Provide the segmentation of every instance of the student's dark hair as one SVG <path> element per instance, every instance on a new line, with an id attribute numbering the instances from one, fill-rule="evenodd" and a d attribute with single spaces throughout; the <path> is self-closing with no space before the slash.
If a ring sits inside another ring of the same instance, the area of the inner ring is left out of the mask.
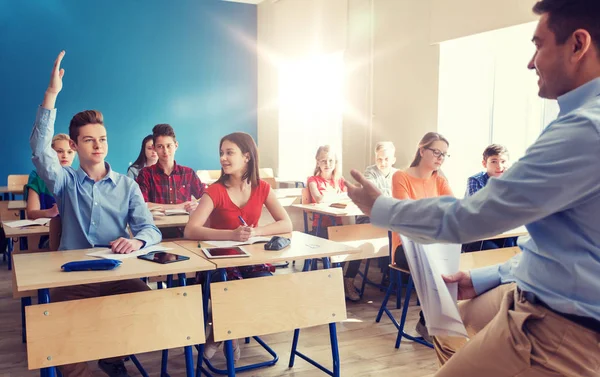
<path id="1" fill-rule="evenodd" d="M 143 168 L 146 164 L 147 160 L 145 152 L 146 146 L 146 145 L 149 141 L 153 141 L 153 135 L 151 134 L 149 135 L 148 135 L 143 139 L 140 152 L 136 160 L 135 160 L 131 166 L 135 167 L 135 168 L 139 169 Z"/>
<path id="2" fill-rule="evenodd" d="M 158 124 L 153 127 L 152 131 L 153 141 L 156 146 L 156 141 L 157 137 L 162 136 L 172 137 L 174 141 L 176 141 L 176 137 L 173 129 L 171 125 L 167 124 Z"/>
<path id="3" fill-rule="evenodd" d="M 483 155 L 483 161 L 487 161 L 487 159 L 493 156 L 506 155 L 508 156 L 509 154 L 508 150 L 505 146 L 497 144 L 491 144 L 484 150 Z"/>
<path id="4" fill-rule="evenodd" d="M 596 0 L 540 0 L 533 7 L 533 12 L 538 15 L 548 14 L 548 27 L 554 33 L 557 44 L 564 44 L 571 35 L 578 29 L 584 29 L 591 35 L 593 44 L 600 53 L 600 1 Z"/>
<path id="5" fill-rule="evenodd" d="M 425 134 L 419 143 L 415 156 L 409 167 L 416 167 L 420 165 L 421 159 L 421 150 L 424 149 L 429 148 L 434 142 L 439 141 L 443 141 L 449 146 L 448 140 L 438 133 L 434 132 L 430 132 Z"/>
<path id="6" fill-rule="evenodd" d="M 246 182 L 250 183 L 252 187 L 257 187 L 260 179 L 259 174 L 259 165 L 257 145 L 251 135 L 241 132 L 234 132 L 223 137 L 220 142 L 219 147 L 219 153 L 221 153 L 221 148 L 225 140 L 231 142 L 237 145 L 243 154 L 248 154 L 249 158 L 247 165 L 247 169 L 242 176 L 242 180 L 246 180 Z M 221 175 L 217 182 L 225 186 L 228 186 L 229 175 L 224 173 L 223 169 L 221 169 Z"/>
<path id="7" fill-rule="evenodd" d="M 77 144 L 77 139 L 79 135 L 79 128 L 89 124 L 99 124 L 104 125 L 103 116 L 101 112 L 97 110 L 85 110 L 74 115 L 71 120 L 69 126 L 69 137 Z"/>

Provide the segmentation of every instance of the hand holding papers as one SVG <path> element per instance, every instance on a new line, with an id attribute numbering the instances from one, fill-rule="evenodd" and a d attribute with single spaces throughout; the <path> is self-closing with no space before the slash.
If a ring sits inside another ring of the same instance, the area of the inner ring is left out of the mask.
<path id="1" fill-rule="evenodd" d="M 450 244 L 436 244 L 424 245 L 418 244 L 405 237 L 401 236 L 404 249 L 416 290 L 419 296 L 429 335 L 468 336 L 456 305 L 458 288 L 456 283 L 447 284 L 443 281 L 442 274 L 447 275 L 456 273 L 459 268 L 460 245 Z"/>

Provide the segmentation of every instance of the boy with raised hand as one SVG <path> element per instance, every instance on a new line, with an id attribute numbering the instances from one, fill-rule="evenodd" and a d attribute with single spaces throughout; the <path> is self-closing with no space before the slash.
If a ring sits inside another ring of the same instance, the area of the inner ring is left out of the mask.
<path id="1" fill-rule="evenodd" d="M 79 155 L 80 167 L 76 169 L 61 166 L 56 153 L 51 147 L 56 115 L 55 102 L 63 86 L 64 69 L 59 68 L 66 52 L 62 51 L 57 57 L 41 107 L 39 107 L 30 140 L 33 155 L 32 159 L 38 173 L 55 197 L 61 214 L 62 230 L 59 250 L 82 249 L 107 244 L 117 253 L 129 253 L 160 242 L 161 234 L 154 224 L 137 184 L 129 178 L 113 171 L 105 159 L 108 149 L 107 134 L 102 115 L 98 110 L 88 110 L 75 114 L 70 122 L 69 131 L 71 146 Z M 53 289 L 50 293 L 52 301 L 56 302 L 149 290 L 148 286 L 139 279 L 128 280 Z M 108 376 L 123 377 L 128 376 L 121 357 L 98 361 L 100 367 Z M 59 366 L 64 377 L 87 377 L 92 375 L 86 363 Z M 129 237 L 128 224 L 134 238 Z"/>

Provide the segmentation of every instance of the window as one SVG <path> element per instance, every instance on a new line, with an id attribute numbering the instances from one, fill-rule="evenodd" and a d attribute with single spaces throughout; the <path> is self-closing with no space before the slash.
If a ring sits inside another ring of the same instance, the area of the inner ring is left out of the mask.
<path id="1" fill-rule="evenodd" d="M 328 144 L 334 147 L 341 162 L 342 119 L 343 113 L 343 87 L 344 65 L 342 53 L 334 53 L 281 64 L 279 70 L 279 176 L 283 178 L 293 178 L 305 181 L 307 177 L 312 175 L 315 167 L 315 161 L 314 156 L 319 146 Z"/>
<path id="2" fill-rule="evenodd" d="M 440 67 L 438 131 L 449 140 L 452 158 L 445 162 L 443 169 L 455 194 L 460 197 L 465 193 L 467 178 L 482 169 L 482 152 L 491 143 L 503 144 L 508 148 L 512 163 L 523 156 L 528 146 L 534 142 L 542 130 L 559 113 L 556 101 L 544 100 L 538 97 L 537 75 L 526 67 L 534 52 L 534 46 L 530 41 L 535 29 L 535 22 L 441 43 L 440 49 Z"/>

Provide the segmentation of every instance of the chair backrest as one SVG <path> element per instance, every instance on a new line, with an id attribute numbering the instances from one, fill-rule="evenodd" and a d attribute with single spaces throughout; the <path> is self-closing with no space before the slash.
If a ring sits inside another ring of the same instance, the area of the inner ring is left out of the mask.
<path id="1" fill-rule="evenodd" d="M 94 360 L 205 343 L 204 321 L 202 307 L 202 291 L 190 286 L 70 301 L 36 305 L 26 307 L 28 368 L 35 369 Z"/>
<path id="2" fill-rule="evenodd" d="M 387 231 L 384 229 L 376 227 L 370 224 L 354 224 L 352 225 L 346 225 L 331 227 L 327 227 L 328 235 L 328 239 L 334 241 L 338 242 L 351 241 L 382 238 L 387 237 Z"/>
<path id="3" fill-rule="evenodd" d="M 274 173 L 272 168 L 259 168 L 259 174 L 261 178 L 261 179 L 268 178 L 274 178 Z"/>
<path id="4" fill-rule="evenodd" d="M 27 175 L 9 175 L 7 180 L 8 186 L 21 187 L 22 187 L 28 183 L 28 180 L 29 176 Z"/>
<path id="5" fill-rule="evenodd" d="M 57 251 L 60 245 L 60 241 L 62 232 L 62 225 L 61 220 L 59 216 L 52 218 L 49 224 L 49 251 Z"/>
<path id="6" fill-rule="evenodd" d="M 215 179 L 215 180 L 220 178 L 221 174 L 221 170 L 208 170 L 209 175 L 211 179 Z"/>
<path id="7" fill-rule="evenodd" d="M 277 182 L 276 182 L 275 178 L 270 177 L 262 178 L 262 176 L 261 175 L 261 179 L 267 182 L 271 187 L 272 188 L 277 188 Z"/>
<path id="8" fill-rule="evenodd" d="M 20 219 L 20 215 L 18 210 L 13 210 L 8 208 L 9 201 L 0 201 L 0 220 L 3 221 L 9 221 L 18 220 Z"/>
<path id="9" fill-rule="evenodd" d="M 257 335 L 263 335 L 343 321 L 347 318 L 342 276 L 342 269 L 336 268 L 306 272 L 278 275 L 270 277 L 211 283 L 211 290 L 214 338 L 217 341 L 242 338 Z"/>
<path id="10" fill-rule="evenodd" d="M 304 188 L 303 187 L 301 194 L 301 204 L 309 204 L 312 202 L 310 192 L 308 187 Z"/>

